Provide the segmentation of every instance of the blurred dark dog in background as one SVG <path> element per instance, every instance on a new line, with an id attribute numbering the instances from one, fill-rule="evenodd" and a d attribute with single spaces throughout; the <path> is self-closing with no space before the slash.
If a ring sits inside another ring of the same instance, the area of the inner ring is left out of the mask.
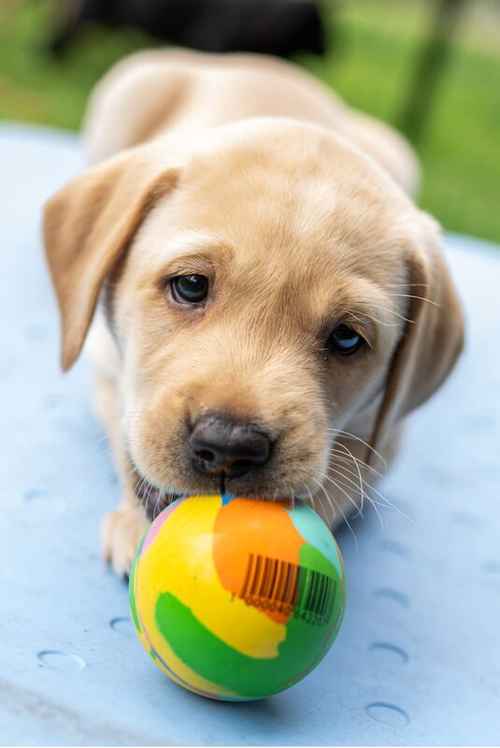
<path id="1" fill-rule="evenodd" d="M 318 3 L 314 0 L 61 0 L 58 23 L 49 42 L 49 49 L 54 55 L 62 56 L 84 26 L 90 23 L 104 24 L 110 27 L 133 27 L 142 29 L 161 41 L 209 52 L 253 52 L 288 57 L 299 52 L 321 55 L 325 52 L 325 32 Z"/>

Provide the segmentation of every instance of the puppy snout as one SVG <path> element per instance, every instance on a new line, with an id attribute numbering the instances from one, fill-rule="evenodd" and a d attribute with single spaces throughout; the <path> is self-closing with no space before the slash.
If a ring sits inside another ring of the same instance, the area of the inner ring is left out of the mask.
<path id="1" fill-rule="evenodd" d="M 271 454 L 271 440 L 264 432 L 254 425 L 249 423 L 234 421 L 224 415 L 212 414 L 206 414 L 197 420 L 189 438 L 189 447 L 193 466 L 197 471 L 210 476 L 223 475 L 227 478 L 233 478 L 240 477 L 267 464 Z"/>

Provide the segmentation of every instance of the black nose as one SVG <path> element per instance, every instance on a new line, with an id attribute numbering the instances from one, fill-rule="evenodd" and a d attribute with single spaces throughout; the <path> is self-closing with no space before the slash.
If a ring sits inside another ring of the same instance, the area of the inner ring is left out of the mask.
<path id="1" fill-rule="evenodd" d="M 214 414 L 206 414 L 196 421 L 189 439 L 189 445 L 193 467 L 198 471 L 211 476 L 224 474 L 228 478 L 239 477 L 258 467 L 262 466 L 269 460 L 271 451 L 271 442 L 269 438 L 262 430 L 251 424 L 229 420 L 226 416 Z"/>

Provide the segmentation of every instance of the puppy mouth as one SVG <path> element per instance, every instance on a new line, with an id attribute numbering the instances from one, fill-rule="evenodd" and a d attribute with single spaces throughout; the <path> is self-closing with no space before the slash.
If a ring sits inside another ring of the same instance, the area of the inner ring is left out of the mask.
<path id="1" fill-rule="evenodd" d="M 135 494 L 138 500 L 143 506 L 147 516 L 150 521 L 154 521 L 159 514 L 167 507 L 177 499 L 182 498 L 183 494 L 177 493 L 167 493 L 162 491 L 152 484 L 145 477 L 140 478 L 137 486 L 135 489 Z"/>
<path id="2" fill-rule="evenodd" d="M 155 520 L 161 512 L 176 500 L 197 494 L 218 494 L 223 495 L 227 493 L 235 495 L 253 497 L 265 500 L 267 496 L 269 500 L 275 500 L 281 497 L 288 498 L 288 493 L 277 494 L 275 490 L 260 490 L 258 485 L 242 485 L 240 481 L 230 478 L 223 472 L 212 477 L 207 485 L 192 486 L 183 491 L 164 489 L 160 488 L 149 480 L 136 465 L 130 453 L 129 460 L 135 494 L 138 502 L 143 506 L 147 517 L 151 522 Z M 298 492 L 293 495 L 298 499 L 305 498 Z M 268 487 L 263 485 L 263 489 Z"/>
<path id="3" fill-rule="evenodd" d="M 188 495 L 188 492 L 184 493 L 162 490 L 148 480 L 141 472 L 134 463 L 132 459 L 130 459 L 134 482 L 134 490 L 138 501 L 143 506 L 147 516 L 150 521 L 154 521 L 159 514 L 167 507 L 175 501 Z M 224 475 L 220 475 L 218 489 L 221 494 L 226 493 L 226 483 Z M 214 494 L 216 488 L 214 484 Z"/>
<path id="4" fill-rule="evenodd" d="M 154 521 L 159 514 L 167 507 L 176 500 L 182 497 L 185 494 L 162 490 L 148 480 L 137 467 L 129 454 L 130 467 L 131 467 L 135 495 L 139 503 L 143 506 L 147 516 L 150 521 Z"/>

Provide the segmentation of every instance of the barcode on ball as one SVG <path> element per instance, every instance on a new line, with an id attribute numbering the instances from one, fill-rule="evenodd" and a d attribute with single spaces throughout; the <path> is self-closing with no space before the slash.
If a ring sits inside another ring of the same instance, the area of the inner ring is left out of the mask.
<path id="1" fill-rule="evenodd" d="M 336 595 L 336 582 L 327 575 L 312 569 L 278 559 L 257 554 L 249 554 L 244 581 L 238 596 L 248 604 L 261 609 L 295 616 L 313 624 L 321 625 L 329 620 Z"/>

